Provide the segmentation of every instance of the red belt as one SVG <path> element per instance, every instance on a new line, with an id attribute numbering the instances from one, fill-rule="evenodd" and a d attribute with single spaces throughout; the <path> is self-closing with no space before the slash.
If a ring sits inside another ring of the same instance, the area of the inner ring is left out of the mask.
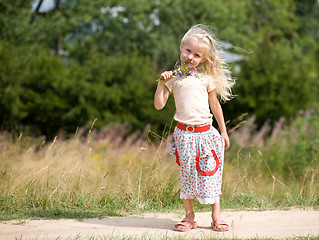
<path id="1" fill-rule="evenodd" d="M 210 124 L 208 125 L 196 127 L 190 125 L 186 125 L 179 122 L 177 122 L 177 128 L 178 128 L 185 131 L 192 132 L 204 132 L 210 130 Z"/>

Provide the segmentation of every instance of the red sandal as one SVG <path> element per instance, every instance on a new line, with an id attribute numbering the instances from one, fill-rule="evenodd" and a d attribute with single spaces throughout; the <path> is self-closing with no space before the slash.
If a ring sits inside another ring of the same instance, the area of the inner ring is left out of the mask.
<path id="1" fill-rule="evenodd" d="M 229 225 L 221 218 L 217 218 L 212 220 L 214 221 L 211 223 L 211 225 L 214 231 L 220 232 L 224 232 L 229 230 Z M 224 228 L 219 227 L 221 226 L 224 226 Z"/>
<path id="2" fill-rule="evenodd" d="M 190 219 L 186 218 L 185 217 L 182 221 L 176 224 L 175 223 L 174 229 L 177 231 L 185 232 L 190 230 L 192 229 L 196 229 L 198 225 L 197 224 L 196 222 L 192 222 Z"/>

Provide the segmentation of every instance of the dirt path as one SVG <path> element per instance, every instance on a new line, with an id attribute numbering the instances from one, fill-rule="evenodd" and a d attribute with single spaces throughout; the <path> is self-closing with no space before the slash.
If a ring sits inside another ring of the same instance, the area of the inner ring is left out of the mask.
<path id="1" fill-rule="evenodd" d="M 196 219 L 198 223 L 198 228 L 187 233 L 173 231 L 174 224 L 179 221 L 181 216 L 173 213 L 149 213 L 137 216 L 119 217 L 106 217 L 102 219 L 85 219 L 81 221 L 75 220 L 27 220 L 0 222 L 0 240 L 17 238 L 26 239 L 55 239 L 59 237 L 61 239 L 72 238 L 79 236 L 83 239 L 94 236 L 103 238 L 104 237 L 127 236 L 141 237 L 145 236 L 157 239 L 167 236 L 179 236 L 200 238 L 203 236 L 209 237 L 238 238 L 252 238 L 256 237 L 265 238 L 274 238 L 279 239 L 300 236 L 319 236 L 319 211 L 293 209 L 288 211 L 249 211 L 223 212 L 223 217 L 231 226 L 231 230 L 226 233 L 215 233 L 210 227 L 210 213 L 206 212 L 196 214 Z"/>

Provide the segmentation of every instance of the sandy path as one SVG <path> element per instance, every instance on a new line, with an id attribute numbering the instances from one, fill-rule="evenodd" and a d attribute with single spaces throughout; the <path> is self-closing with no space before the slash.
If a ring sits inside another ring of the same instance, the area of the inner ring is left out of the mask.
<path id="1" fill-rule="evenodd" d="M 186 233 L 174 232 L 172 226 L 182 217 L 172 213 L 149 213 L 137 216 L 119 217 L 106 217 L 102 219 L 85 219 L 81 221 L 75 220 L 27 220 L 0 222 L 0 240 L 17 238 L 28 239 L 55 239 L 59 237 L 63 239 L 67 238 L 72 239 L 76 236 L 80 236 L 81 239 L 95 236 L 99 237 L 132 236 L 136 237 L 147 236 L 158 240 L 162 236 L 180 236 L 201 238 L 201 236 L 222 237 L 230 238 L 234 237 L 241 238 L 250 238 L 257 237 L 264 238 L 269 237 L 277 239 L 300 236 L 319 236 L 319 211 L 294 209 L 287 211 L 249 211 L 223 212 L 223 217 L 231 226 L 231 230 L 226 233 L 217 233 L 211 230 L 210 225 L 210 213 L 206 212 L 196 214 L 196 218 L 199 228 Z"/>

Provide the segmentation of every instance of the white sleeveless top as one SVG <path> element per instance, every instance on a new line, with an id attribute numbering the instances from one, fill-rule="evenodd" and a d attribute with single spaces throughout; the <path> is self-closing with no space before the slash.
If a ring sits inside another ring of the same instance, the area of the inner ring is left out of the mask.
<path id="1" fill-rule="evenodd" d="M 208 93 L 215 89 L 213 82 L 209 77 L 203 74 L 199 74 L 196 76 L 193 75 L 181 77 L 178 76 L 170 80 L 165 84 L 169 91 L 173 93 L 175 101 L 176 111 L 174 118 L 177 121 L 186 124 L 193 125 L 197 125 L 201 124 L 210 123 L 212 118 L 212 113 L 211 115 L 208 99 Z"/>

